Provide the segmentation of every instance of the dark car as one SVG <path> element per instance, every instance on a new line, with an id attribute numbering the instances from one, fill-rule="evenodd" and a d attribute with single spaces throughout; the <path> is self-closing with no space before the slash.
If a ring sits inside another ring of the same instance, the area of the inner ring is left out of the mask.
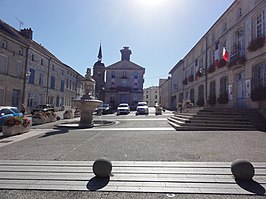
<path id="1" fill-rule="evenodd" d="M 39 105 L 35 108 L 33 109 L 31 113 L 34 114 L 36 112 L 46 112 L 50 111 L 54 112 L 55 110 L 53 105 L 49 104 L 44 104 L 46 105 Z"/>
<path id="2" fill-rule="evenodd" d="M 110 114 L 114 112 L 112 107 L 108 104 L 101 104 L 97 109 L 97 114 Z"/>

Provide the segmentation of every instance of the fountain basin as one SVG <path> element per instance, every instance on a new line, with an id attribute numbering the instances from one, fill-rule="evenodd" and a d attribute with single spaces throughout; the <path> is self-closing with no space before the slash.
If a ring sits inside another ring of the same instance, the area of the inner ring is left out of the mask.
<path id="1" fill-rule="evenodd" d="M 79 125 L 80 128 L 89 128 L 94 126 L 93 119 L 93 114 L 94 110 L 103 102 L 101 100 L 89 99 L 82 99 L 78 100 L 74 100 L 72 101 L 77 108 L 79 109 L 81 113 Z"/>

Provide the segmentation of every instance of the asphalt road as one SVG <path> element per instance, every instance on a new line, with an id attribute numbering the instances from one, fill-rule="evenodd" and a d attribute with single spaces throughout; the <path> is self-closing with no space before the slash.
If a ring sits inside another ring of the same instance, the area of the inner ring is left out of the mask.
<path id="1" fill-rule="evenodd" d="M 150 115 L 146 116 L 142 115 L 138 116 L 134 114 L 116 116 L 115 114 L 110 115 L 96 116 L 95 120 L 99 121 L 104 120 L 116 121 L 116 124 L 109 126 L 101 126 L 89 129 L 81 129 L 55 128 L 53 124 L 33 127 L 32 131 L 40 132 L 38 135 L 0 148 L 0 160 L 88 160 L 95 160 L 102 156 L 107 157 L 111 160 L 128 160 L 167 161 L 206 161 L 231 162 L 237 159 L 246 159 L 250 161 L 262 162 L 266 162 L 266 148 L 265 146 L 266 136 L 265 132 L 255 131 L 240 132 L 238 131 L 203 131 L 199 132 L 183 131 L 176 131 L 168 124 L 167 119 L 173 113 L 166 111 L 163 115 L 155 116 L 153 108 L 151 108 Z M 168 198 L 167 194 L 133 193 L 116 193 L 110 192 L 106 193 L 90 192 L 64 192 L 36 191 L 0 190 L 0 198 L 59 198 Z M 174 198 L 255 198 L 253 196 L 211 195 L 190 195 L 183 194 L 172 197 Z"/>

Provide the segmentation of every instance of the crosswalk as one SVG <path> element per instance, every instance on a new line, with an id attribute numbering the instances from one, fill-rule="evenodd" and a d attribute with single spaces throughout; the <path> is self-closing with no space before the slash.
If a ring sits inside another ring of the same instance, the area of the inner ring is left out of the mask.
<path id="1" fill-rule="evenodd" d="M 113 169 L 110 177 L 101 179 L 94 176 L 92 169 L 93 161 L 45 161 L 23 160 L 1 160 L 0 167 L 0 189 L 12 189 L 43 190 L 57 190 L 80 191 L 103 191 L 126 192 L 177 193 L 200 194 L 231 194 L 248 195 L 252 194 L 261 195 L 265 195 L 266 183 L 266 162 L 254 162 L 255 172 L 254 181 L 248 182 L 240 182 L 235 180 L 231 173 L 230 167 L 231 163 L 227 162 L 183 162 L 161 161 L 112 161 Z"/>

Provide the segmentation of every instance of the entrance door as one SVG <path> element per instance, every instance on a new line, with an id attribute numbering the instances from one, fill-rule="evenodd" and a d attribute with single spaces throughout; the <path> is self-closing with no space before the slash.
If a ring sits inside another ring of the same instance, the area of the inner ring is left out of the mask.
<path id="1" fill-rule="evenodd" d="M 245 92 L 244 87 L 245 89 L 244 84 L 244 72 L 242 72 L 238 74 L 237 81 L 237 107 L 239 108 L 243 108 L 245 107 L 244 100 L 244 94 Z"/>

